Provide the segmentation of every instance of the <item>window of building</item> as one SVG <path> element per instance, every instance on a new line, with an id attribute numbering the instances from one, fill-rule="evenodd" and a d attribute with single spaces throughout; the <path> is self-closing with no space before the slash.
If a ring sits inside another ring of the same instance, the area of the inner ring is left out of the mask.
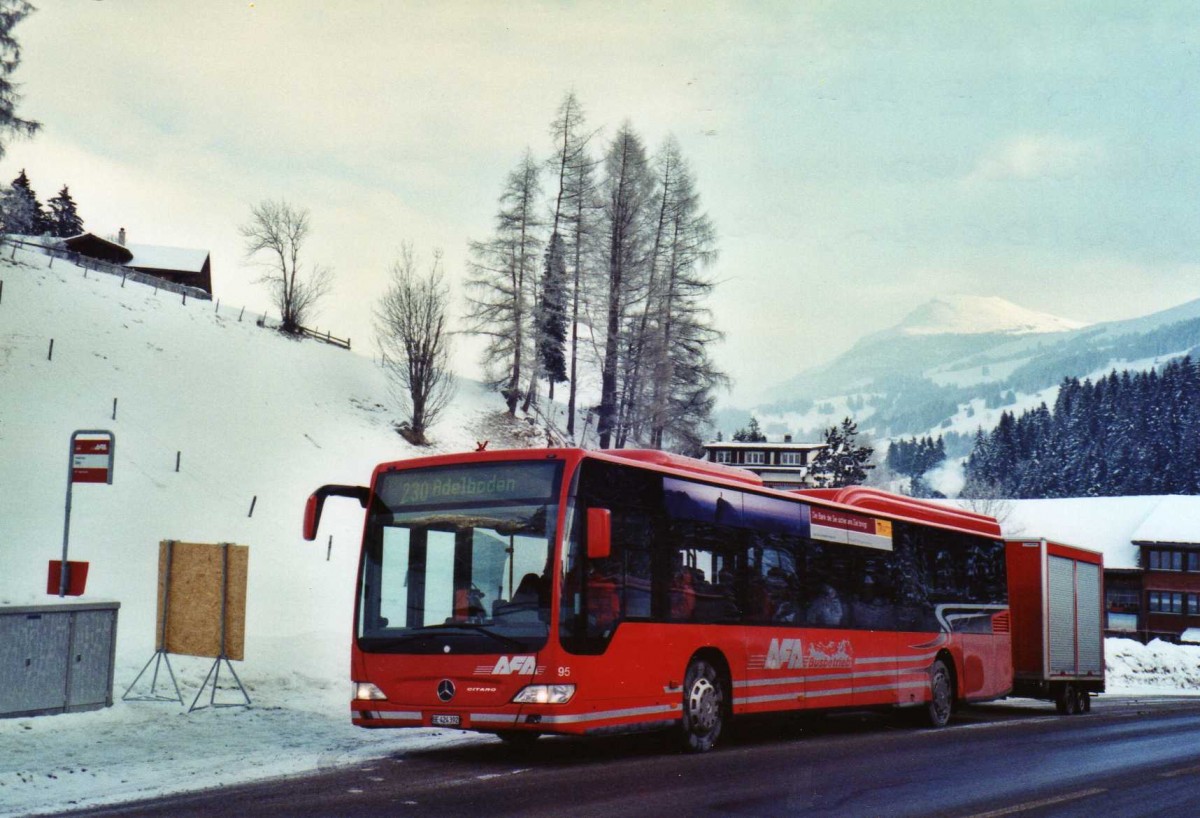
<path id="1" fill-rule="evenodd" d="M 744 463 L 747 465 L 765 465 L 765 453 L 762 451 L 746 451 L 744 454 Z"/>
<path id="2" fill-rule="evenodd" d="M 1151 613 L 1184 614 L 1185 597 L 1194 596 L 1182 592 L 1160 591 L 1150 591 L 1148 609 Z"/>
<path id="3" fill-rule="evenodd" d="M 1148 569 L 1154 571 L 1184 571 L 1185 556 L 1184 552 L 1166 549 L 1147 549 L 1147 557 Z M 1190 559 L 1188 564 L 1192 564 Z"/>
<path id="4" fill-rule="evenodd" d="M 1129 588 L 1106 588 L 1106 599 L 1108 610 L 1113 611 L 1134 611 L 1138 610 L 1140 593 L 1137 589 Z"/>
<path id="5" fill-rule="evenodd" d="M 799 466 L 804 464 L 802 452 L 782 452 L 780 455 L 780 465 L 791 466 Z"/>
<path id="6" fill-rule="evenodd" d="M 728 450 L 716 450 L 714 453 L 714 462 L 727 464 L 732 462 L 732 453 Z"/>

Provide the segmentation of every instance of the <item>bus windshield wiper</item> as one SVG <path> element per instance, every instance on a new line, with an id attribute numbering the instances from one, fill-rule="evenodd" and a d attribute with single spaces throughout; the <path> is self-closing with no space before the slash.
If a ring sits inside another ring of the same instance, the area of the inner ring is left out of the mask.
<path id="1" fill-rule="evenodd" d="M 518 650 L 525 650 L 525 643 L 517 639 L 495 631 L 486 625 L 475 623 L 448 623 L 431 627 L 431 629 L 442 630 L 461 630 L 480 633 L 500 643 Z"/>

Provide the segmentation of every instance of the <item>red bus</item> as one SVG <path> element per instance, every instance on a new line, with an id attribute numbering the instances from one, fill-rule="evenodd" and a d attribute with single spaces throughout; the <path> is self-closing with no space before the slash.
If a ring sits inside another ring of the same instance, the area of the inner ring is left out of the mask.
<path id="1" fill-rule="evenodd" d="M 767 489 L 751 472 L 655 451 L 544 449 L 455 454 L 381 464 L 369 486 L 325 486 L 312 495 L 305 513 L 305 537 L 313 540 L 326 496 L 353 496 L 366 508 L 351 656 L 353 724 L 370 728 L 445 726 L 492 733 L 517 744 L 547 733 L 584 735 L 676 726 L 691 751 L 710 750 L 733 716 L 808 709 L 918 708 L 933 726 L 945 726 L 956 703 L 1001 698 L 1012 688 L 1012 664 L 1004 545 L 995 519 L 864 488 L 786 492 Z"/>

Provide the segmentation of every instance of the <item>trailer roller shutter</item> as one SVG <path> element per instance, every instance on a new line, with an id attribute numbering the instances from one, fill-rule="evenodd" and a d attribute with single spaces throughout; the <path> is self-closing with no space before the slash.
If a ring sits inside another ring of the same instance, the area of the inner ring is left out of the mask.
<path id="1" fill-rule="evenodd" d="M 1075 564 L 1073 560 L 1052 556 L 1048 556 L 1049 646 L 1049 675 L 1072 675 L 1076 673 L 1076 621 Z"/>
<path id="2" fill-rule="evenodd" d="M 1097 625 L 1100 621 L 1100 568 L 1096 565 L 1081 562 L 1076 564 L 1076 609 L 1078 620 L 1078 674 L 1099 674 L 1103 672 L 1102 659 L 1101 630 Z"/>

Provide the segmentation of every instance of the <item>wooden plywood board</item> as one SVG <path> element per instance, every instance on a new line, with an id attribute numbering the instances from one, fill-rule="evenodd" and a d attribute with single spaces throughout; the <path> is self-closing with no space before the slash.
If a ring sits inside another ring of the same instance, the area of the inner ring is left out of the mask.
<path id="1" fill-rule="evenodd" d="M 160 544 L 159 559 L 157 621 L 158 649 L 171 653 L 215 658 L 222 655 L 233 660 L 242 660 L 244 656 L 245 618 L 248 557 L 248 546 L 203 544 L 164 541 Z M 225 640 L 223 652 L 221 642 L 223 611 Z M 164 598 L 168 603 L 164 628 Z"/>

